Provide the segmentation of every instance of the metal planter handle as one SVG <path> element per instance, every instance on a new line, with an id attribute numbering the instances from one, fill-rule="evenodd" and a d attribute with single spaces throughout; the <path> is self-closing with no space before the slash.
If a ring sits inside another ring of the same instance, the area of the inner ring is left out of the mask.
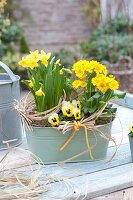
<path id="1" fill-rule="evenodd" d="M 10 77 L 12 81 L 13 82 L 17 81 L 17 79 L 15 75 L 13 73 L 8 66 L 0 61 L 0 65 L 7 73 Z"/>

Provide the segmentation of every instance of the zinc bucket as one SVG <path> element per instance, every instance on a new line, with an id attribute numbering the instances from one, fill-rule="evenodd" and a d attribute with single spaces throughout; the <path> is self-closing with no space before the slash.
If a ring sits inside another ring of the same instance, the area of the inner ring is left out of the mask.
<path id="1" fill-rule="evenodd" d="M 9 144 L 11 146 L 15 146 L 19 145 L 22 141 L 22 134 L 21 121 L 15 109 L 14 108 L 14 101 L 15 99 L 18 100 L 20 99 L 20 87 L 19 83 L 20 77 L 16 75 L 15 76 L 11 70 L 10 70 L 8 66 L 1 62 L 0 63 L 0 67 L 1 67 L 8 73 L 0 73 L 0 148 L 7 148 L 7 145 L 2 142 L 5 141 L 10 141 Z"/>
<path id="2" fill-rule="evenodd" d="M 44 164 L 57 163 L 65 160 L 75 156 L 87 150 L 88 148 L 86 142 L 84 128 L 81 127 L 75 134 L 74 136 L 67 146 L 61 151 L 59 150 L 62 146 L 69 138 L 72 135 L 73 131 L 69 131 L 64 134 L 60 132 L 56 129 L 51 127 L 32 127 L 34 131 L 31 131 L 26 128 L 25 128 L 28 146 L 29 146 L 29 150 L 34 154 L 39 157 Z M 94 160 L 91 159 L 90 156 L 89 152 L 88 152 L 81 156 L 76 158 L 69 162 L 91 161 L 101 160 L 105 158 L 106 156 L 107 151 L 109 142 L 109 139 L 102 138 L 99 132 L 95 132 L 95 137 L 90 130 L 87 131 L 88 137 L 88 139 L 90 147 L 95 147 L 91 149 L 91 150 Z M 111 132 L 112 122 L 105 125 L 101 125 L 97 128 L 106 133 L 106 135 L 110 136 Z"/>

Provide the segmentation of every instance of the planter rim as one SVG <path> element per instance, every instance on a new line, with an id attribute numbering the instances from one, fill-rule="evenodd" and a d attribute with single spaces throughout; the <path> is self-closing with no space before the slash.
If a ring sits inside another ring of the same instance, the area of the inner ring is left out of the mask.
<path id="1" fill-rule="evenodd" d="M 46 128 L 51 128 L 49 129 L 53 128 L 57 130 L 57 128 L 55 127 L 44 127 L 36 126 L 32 126 L 33 129 L 37 129 Z M 109 125 L 109 124 L 113 123 L 113 121 L 102 125 L 98 125 L 95 127 L 101 127 L 105 125 Z"/>

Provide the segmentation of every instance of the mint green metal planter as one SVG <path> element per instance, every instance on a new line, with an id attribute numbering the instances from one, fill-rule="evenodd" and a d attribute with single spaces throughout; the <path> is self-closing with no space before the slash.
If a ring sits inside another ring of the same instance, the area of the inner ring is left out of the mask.
<path id="1" fill-rule="evenodd" d="M 87 146 L 85 137 L 85 133 L 84 128 L 80 128 L 80 130 L 76 132 L 75 136 L 72 139 L 66 147 L 61 151 L 59 150 L 62 146 L 68 139 L 72 133 L 74 131 L 65 132 L 67 133 L 63 134 L 56 129 L 55 128 L 47 127 L 33 127 L 33 132 L 30 131 L 26 129 L 27 143 L 28 141 L 29 150 L 36 155 L 42 160 L 44 164 L 55 163 L 68 159 L 87 150 Z M 98 132 L 95 132 L 97 139 L 97 144 L 92 150 L 92 155 L 94 158 L 94 160 L 100 160 L 105 158 L 108 146 L 109 141 L 110 140 L 102 138 Z M 93 161 L 90 157 L 89 152 L 87 152 L 87 153 L 73 160 L 71 161 L 73 162 L 86 161 Z M 109 123 L 109 124 L 98 126 L 98 130 L 99 129 L 103 131 L 108 135 L 110 136 L 112 123 Z M 88 140 L 91 148 L 96 142 L 96 140 L 93 134 L 89 131 L 88 132 Z"/>

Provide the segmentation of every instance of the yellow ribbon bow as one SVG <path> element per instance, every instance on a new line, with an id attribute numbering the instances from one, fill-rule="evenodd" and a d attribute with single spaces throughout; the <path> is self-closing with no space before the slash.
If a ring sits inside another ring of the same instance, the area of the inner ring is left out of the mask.
<path id="1" fill-rule="evenodd" d="M 94 160 L 93 155 L 92 157 L 91 149 L 89 145 L 87 133 L 87 127 L 83 124 L 82 124 L 78 121 L 79 122 L 74 121 L 74 125 L 75 123 L 74 128 L 74 132 L 73 133 L 63 146 L 60 148 L 60 152 L 61 151 L 64 149 L 74 136 L 77 130 L 78 132 L 80 128 L 80 127 L 84 127 L 85 131 L 86 140 L 88 149 L 90 154 L 91 159 Z"/>

